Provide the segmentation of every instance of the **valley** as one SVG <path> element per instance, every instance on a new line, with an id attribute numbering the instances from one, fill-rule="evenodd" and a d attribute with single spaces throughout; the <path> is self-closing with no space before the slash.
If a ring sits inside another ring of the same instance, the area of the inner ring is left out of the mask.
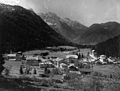
<path id="1" fill-rule="evenodd" d="M 68 18 L 62 18 L 53 12 L 41 13 L 36 13 L 31 9 L 27 9 L 21 6 L 16 5 L 0 4 L 0 91 L 119 91 L 120 87 L 120 28 L 120 24 L 116 22 L 96 23 L 88 27 L 81 23 L 75 20 Z"/>

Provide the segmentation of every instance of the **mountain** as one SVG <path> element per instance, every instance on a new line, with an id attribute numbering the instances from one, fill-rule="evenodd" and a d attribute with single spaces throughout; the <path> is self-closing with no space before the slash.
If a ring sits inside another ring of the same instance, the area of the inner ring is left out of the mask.
<path id="1" fill-rule="evenodd" d="M 76 40 L 80 39 L 79 40 L 79 44 L 91 45 L 95 45 L 99 43 L 107 40 L 114 37 L 119 35 L 120 33 L 120 24 L 116 22 L 108 22 L 106 23 L 98 24 L 94 24 L 88 28 L 88 32 L 87 30 L 83 35 L 78 37 Z"/>
<path id="2" fill-rule="evenodd" d="M 57 32 L 62 35 L 67 39 L 74 43 L 76 43 L 80 45 L 95 45 L 102 42 L 119 35 L 120 33 L 120 24 L 116 22 L 110 22 L 98 24 L 94 24 L 89 27 L 87 27 L 83 25 L 76 21 L 73 21 L 68 18 L 61 18 L 56 15 L 56 14 L 49 12 L 47 13 L 41 13 L 40 15 L 43 20 L 52 28 Z"/>
<path id="3" fill-rule="evenodd" d="M 61 35 L 55 31 L 50 27 L 35 13 L 31 10 L 28 10 L 20 6 L 14 6 L 2 4 L 0 4 L 0 50 L 5 51 L 3 52 L 11 50 L 18 51 L 18 50 L 23 51 L 35 49 L 39 49 L 48 46 L 66 45 L 72 45 L 72 43 L 70 42 Z"/>
<path id="4" fill-rule="evenodd" d="M 57 32 L 62 35 L 67 39 L 74 43 L 79 43 L 76 41 L 73 40 L 77 38 L 77 37 L 82 35 L 87 29 L 87 27 L 83 25 L 76 21 L 73 21 L 68 18 L 61 18 L 54 13 L 50 12 L 46 13 L 43 13 L 39 14 L 44 21 L 52 28 Z"/>
<path id="5" fill-rule="evenodd" d="M 104 54 L 108 56 L 119 57 L 120 57 L 120 35 L 119 35 L 115 37 L 110 39 L 98 44 L 95 46 L 95 50 L 96 50 L 98 54 Z"/>

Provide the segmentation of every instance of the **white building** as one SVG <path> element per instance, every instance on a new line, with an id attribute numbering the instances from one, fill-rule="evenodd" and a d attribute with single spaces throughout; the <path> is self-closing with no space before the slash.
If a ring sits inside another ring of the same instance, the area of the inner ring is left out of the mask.
<path id="1" fill-rule="evenodd" d="M 16 55 L 18 54 L 14 53 L 12 54 L 7 54 L 6 53 L 5 58 L 10 61 L 15 61 L 16 59 Z"/>
<path id="2" fill-rule="evenodd" d="M 100 62 L 104 64 L 105 63 L 107 62 L 105 62 L 106 58 L 106 55 L 100 55 L 99 60 Z"/>
<path id="3" fill-rule="evenodd" d="M 24 57 L 26 57 L 26 60 L 39 60 L 39 56 L 28 55 Z"/>
<path id="4" fill-rule="evenodd" d="M 66 58 L 74 58 L 78 59 L 78 56 L 76 55 L 66 55 Z"/>

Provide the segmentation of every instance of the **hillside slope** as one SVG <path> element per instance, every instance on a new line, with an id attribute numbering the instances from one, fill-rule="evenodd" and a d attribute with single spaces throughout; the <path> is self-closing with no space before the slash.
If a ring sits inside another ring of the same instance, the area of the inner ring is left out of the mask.
<path id="1" fill-rule="evenodd" d="M 120 35 L 118 36 L 117 36 L 108 40 L 98 44 L 95 46 L 95 50 L 96 50 L 98 54 L 104 54 L 108 56 L 119 57 L 120 57 Z"/>
<path id="2" fill-rule="evenodd" d="M 88 28 L 88 32 L 87 30 L 83 35 L 78 37 L 76 40 L 79 40 L 79 44 L 91 45 L 95 45 L 99 43 L 107 40 L 114 37 L 119 35 L 120 33 L 120 24 L 116 22 L 109 22 L 105 23 L 99 24 L 94 24 Z"/>
<path id="3" fill-rule="evenodd" d="M 7 51 L 12 50 L 16 51 L 20 50 L 22 51 L 36 49 L 42 48 L 48 46 L 66 45 L 73 44 L 67 41 L 69 40 L 67 40 L 61 35 L 48 26 L 41 18 L 32 11 L 19 6 L 14 6 L 2 4 L 0 4 L 0 47 L 2 51 Z"/>

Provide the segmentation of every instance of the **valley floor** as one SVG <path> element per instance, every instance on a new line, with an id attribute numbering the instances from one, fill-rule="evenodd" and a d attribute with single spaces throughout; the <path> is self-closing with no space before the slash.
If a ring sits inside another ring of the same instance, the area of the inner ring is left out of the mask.
<path id="1" fill-rule="evenodd" d="M 24 74 L 21 75 L 20 72 L 20 67 L 22 63 L 21 61 L 11 61 L 5 60 L 5 62 L 4 67 L 8 69 L 9 69 L 9 74 L 4 74 L 5 69 L 3 72 L 3 76 L 0 77 L 0 91 L 119 91 L 120 87 L 120 64 L 114 64 L 96 65 L 92 65 L 92 68 L 90 65 L 90 68 L 79 68 L 79 72 L 80 70 L 81 74 L 76 73 L 76 71 L 72 73 L 68 72 L 66 72 L 63 74 L 50 74 L 45 76 L 47 77 L 41 77 L 40 75 Z M 65 59 L 66 55 L 71 54 L 79 50 L 73 50 L 71 51 L 49 51 L 49 55 L 45 56 L 48 58 L 49 57 L 57 57 Z M 48 50 L 35 50 L 37 51 L 33 51 L 25 52 L 24 55 L 28 55 L 39 54 L 43 52 L 48 52 Z M 87 55 L 86 50 L 83 50 L 82 54 L 83 52 L 86 56 Z M 65 76 L 63 75 L 66 74 Z"/>

